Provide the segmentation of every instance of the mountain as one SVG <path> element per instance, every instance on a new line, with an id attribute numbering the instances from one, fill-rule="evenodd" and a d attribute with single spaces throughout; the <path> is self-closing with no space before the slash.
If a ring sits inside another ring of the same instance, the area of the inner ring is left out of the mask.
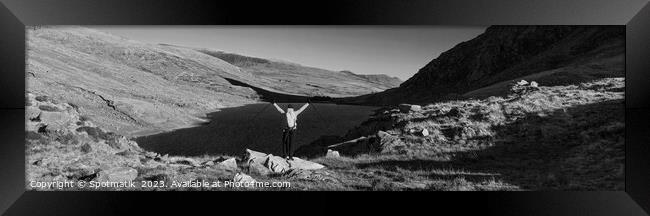
<path id="1" fill-rule="evenodd" d="M 401 81 L 396 78 L 392 78 L 385 75 L 360 75 L 352 73 L 348 71 L 340 72 L 305 66 L 289 62 L 283 61 L 252 57 L 206 49 L 197 49 L 198 51 L 215 57 L 241 68 L 259 78 L 258 80 L 263 86 L 267 86 L 276 91 L 285 91 L 302 95 L 340 97 L 346 97 L 352 95 L 359 95 L 381 91 L 398 86 Z"/>
<path id="2" fill-rule="evenodd" d="M 234 61 L 225 57 L 217 58 L 209 52 L 172 45 L 149 44 L 87 28 L 63 26 L 50 26 L 27 30 L 27 65 L 26 72 L 27 91 L 37 95 L 49 96 L 55 102 L 68 103 L 79 108 L 80 115 L 92 119 L 102 128 L 128 136 L 137 136 L 186 127 L 203 120 L 204 114 L 224 108 L 259 102 L 265 95 L 303 97 L 315 95 L 331 97 L 347 97 L 381 91 L 389 87 L 353 76 L 321 69 L 263 60 L 264 64 L 257 62 L 257 66 L 246 66 L 245 62 L 258 60 Z"/>
<path id="3" fill-rule="evenodd" d="M 387 88 L 394 88 L 399 86 L 403 81 L 396 77 L 392 77 L 384 74 L 356 74 L 350 71 L 344 70 L 345 71 L 341 71 L 341 73 L 345 73 L 362 78 L 368 81 L 369 82 L 378 84 L 383 86 Z"/>
<path id="4" fill-rule="evenodd" d="M 625 30 L 620 26 L 491 26 L 482 34 L 471 40 L 459 44 L 428 63 L 413 76 L 396 88 L 379 93 L 344 99 L 345 102 L 369 104 L 424 103 L 440 100 L 473 97 L 482 97 L 502 94 L 507 91 L 507 82 L 525 78 L 533 78 L 543 85 L 560 85 L 580 82 L 605 77 L 623 77 L 624 71 Z"/>

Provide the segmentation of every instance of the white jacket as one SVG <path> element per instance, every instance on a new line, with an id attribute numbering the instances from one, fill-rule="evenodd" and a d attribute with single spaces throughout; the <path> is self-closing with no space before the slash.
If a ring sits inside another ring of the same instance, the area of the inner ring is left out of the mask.
<path id="1" fill-rule="evenodd" d="M 297 118 L 300 113 L 306 109 L 309 104 L 307 103 L 300 108 L 299 110 L 295 111 L 291 108 L 287 109 L 287 111 L 286 112 L 280 108 L 277 104 L 273 103 L 273 104 L 278 111 L 286 116 L 287 126 L 290 128 L 297 128 Z"/>

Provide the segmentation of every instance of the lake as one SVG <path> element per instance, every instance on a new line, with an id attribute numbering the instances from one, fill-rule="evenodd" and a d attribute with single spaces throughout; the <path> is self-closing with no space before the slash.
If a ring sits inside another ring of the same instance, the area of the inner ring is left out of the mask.
<path id="1" fill-rule="evenodd" d="M 281 154 L 281 144 L 282 130 L 286 124 L 285 115 L 280 113 L 269 103 L 258 103 L 237 107 L 225 108 L 220 111 L 208 114 L 209 122 L 194 127 L 181 129 L 147 136 L 137 137 L 136 141 L 144 149 L 162 154 L 190 156 L 197 156 L 206 154 L 213 155 L 240 155 L 244 153 L 246 148 L 277 155 Z M 292 148 L 294 152 L 299 146 L 311 143 L 323 135 L 344 135 L 349 130 L 357 126 L 370 117 L 377 107 L 320 103 L 313 103 L 299 115 L 297 124 L 298 129 L 295 135 Z M 296 110 L 301 107 L 303 103 L 293 103 Z M 289 103 L 278 104 L 285 110 Z"/>

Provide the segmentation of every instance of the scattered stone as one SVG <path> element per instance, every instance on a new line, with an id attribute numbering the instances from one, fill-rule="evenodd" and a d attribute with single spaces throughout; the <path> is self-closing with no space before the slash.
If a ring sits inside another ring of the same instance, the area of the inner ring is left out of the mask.
<path id="1" fill-rule="evenodd" d="M 223 168 L 229 170 L 237 170 L 238 168 L 237 163 L 235 158 L 232 158 L 225 160 L 219 163 L 218 165 Z"/>
<path id="2" fill-rule="evenodd" d="M 44 102 L 48 100 L 48 97 L 45 95 L 39 95 L 41 96 L 36 96 L 35 99 L 36 100 L 40 102 Z"/>
<path id="3" fill-rule="evenodd" d="M 43 111 L 53 112 L 57 112 L 61 111 L 60 109 L 54 106 L 46 105 L 41 105 L 40 104 L 39 109 Z"/>
<path id="4" fill-rule="evenodd" d="M 131 181 L 133 180 L 137 177 L 138 173 L 135 169 L 127 167 L 117 167 L 99 172 L 98 176 L 95 181 L 103 181 L 116 182 Z"/>
<path id="5" fill-rule="evenodd" d="M 401 104 L 398 106 L 400 111 L 403 113 L 408 113 L 412 111 L 420 111 L 422 109 L 421 106 L 417 105 L 405 104 Z"/>
<path id="6" fill-rule="evenodd" d="M 85 144 L 81 146 L 81 152 L 86 153 L 84 154 L 92 152 L 92 148 L 90 144 L 89 143 L 85 143 Z"/>
<path id="7" fill-rule="evenodd" d="M 538 88 L 536 87 L 538 87 L 538 83 L 534 81 L 531 81 L 530 83 L 530 87 Z"/>
<path id="8" fill-rule="evenodd" d="M 237 173 L 234 177 L 234 182 L 245 183 L 254 183 L 257 181 L 250 176 L 242 173 Z"/>
<path id="9" fill-rule="evenodd" d="M 160 155 L 154 152 L 145 152 L 145 157 L 151 158 L 155 158 L 159 156 Z"/>
<path id="10" fill-rule="evenodd" d="M 339 152 L 334 150 L 328 149 L 327 151 L 326 158 L 336 158 L 340 157 L 340 156 Z"/>
<path id="11" fill-rule="evenodd" d="M 525 80 L 520 80 L 520 81 L 516 83 L 516 85 L 523 86 L 527 85 L 529 83 Z"/>

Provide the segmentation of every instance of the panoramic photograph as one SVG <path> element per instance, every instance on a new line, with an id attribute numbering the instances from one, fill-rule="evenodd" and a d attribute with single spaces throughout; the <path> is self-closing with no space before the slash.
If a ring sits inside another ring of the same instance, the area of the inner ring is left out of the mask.
<path id="1" fill-rule="evenodd" d="M 555 191 L 625 191 L 625 26 L 572 25 L 516 26 L 89 26 L 54 26 L 26 26 L 25 159 L 26 189 L 40 191 L 249 191 Z"/>

